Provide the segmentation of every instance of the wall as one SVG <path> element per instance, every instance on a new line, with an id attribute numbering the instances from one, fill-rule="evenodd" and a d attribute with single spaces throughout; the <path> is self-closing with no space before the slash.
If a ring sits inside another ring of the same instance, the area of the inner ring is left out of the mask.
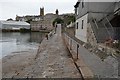
<path id="1" fill-rule="evenodd" d="M 31 30 L 33 31 L 46 30 L 52 30 L 53 28 L 52 23 L 50 21 L 46 20 L 43 21 L 43 20 L 39 21 L 34 21 L 30 23 L 31 25 Z"/>
<path id="2" fill-rule="evenodd" d="M 96 16 L 93 17 L 95 17 L 98 19 L 102 18 L 101 19 L 106 15 L 106 12 L 108 15 L 108 11 L 110 14 L 110 12 L 114 12 L 115 5 L 114 2 L 84 2 L 84 6 L 82 9 L 82 2 L 79 4 L 78 11 L 77 19 L 81 17 L 87 13 L 89 12 L 93 12 L 96 13 L 94 12 L 98 13 L 94 15 Z M 96 17 L 98 17 L 99 15 L 99 18 Z M 102 14 L 102 15 L 101 16 L 101 14 Z"/>
<path id="3" fill-rule="evenodd" d="M 92 46 L 96 46 L 97 45 L 97 41 L 95 37 L 95 35 L 91 27 L 90 23 L 88 23 L 87 34 L 87 42 L 91 44 Z"/>
<path id="4" fill-rule="evenodd" d="M 76 37 L 82 41 L 85 42 L 87 42 L 87 30 L 88 22 L 87 24 L 88 20 L 88 14 L 86 14 L 86 15 L 76 20 L 76 24 L 78 21 L 78 29 L 76 29 L 75 36 Z M 83 27 L 83 29 L 81 29 L 82 25 L 82 20 L 84 20 Z"/>

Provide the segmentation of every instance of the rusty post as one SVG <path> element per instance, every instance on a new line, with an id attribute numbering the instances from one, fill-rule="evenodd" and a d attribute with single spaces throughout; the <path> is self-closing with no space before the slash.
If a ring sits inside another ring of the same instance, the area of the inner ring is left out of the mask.
<path id="1" fill-rule="evenodd" d="M 70 50 L 72 50 L 72 40 L 70 40 Z"/>
<path id="2" fill-rule="evenodd" d="M 46 38 L 48 41 L 48 34 L 46 34 Z"/>
<path id="3" fill-rule="evenodd" d="M 77 60 L 78 58 L 78 52 L 79 44 L 77 44 Z"/>

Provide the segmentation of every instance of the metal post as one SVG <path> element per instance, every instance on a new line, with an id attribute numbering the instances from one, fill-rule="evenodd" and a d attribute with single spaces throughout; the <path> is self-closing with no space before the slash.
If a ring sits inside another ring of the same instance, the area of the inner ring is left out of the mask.
<path id="1" fill-rule="evenodd" d="M 78 58 L 78 52 L 79 44 L 77 44 L 77 60 Z"/>
<path id="2" fill-rule="evenodd" d="M 72 39 L 70 42 L 70 50 L 72 50 Z"/>

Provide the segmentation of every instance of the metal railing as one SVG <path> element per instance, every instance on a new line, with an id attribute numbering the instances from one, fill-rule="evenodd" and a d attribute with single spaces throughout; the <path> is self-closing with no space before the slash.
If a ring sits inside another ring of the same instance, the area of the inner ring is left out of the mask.
<path id="1" fill-rule="evenodd" d="M 91 20 L 90 21 L 91 27 L 93 31 L 95 36 L 98 43 L 100 42 L 104 42 L 106 39 L 113 38 L 114 40 L 114 29 L 109 21 L 107 17 L 100 21 L 98 21 L 93 17 L 95 13 L 93 15 L 92 13 L 90 14 Z M 99 12 L 99 14 L 100 14 L 100 13 Z M 101 14 L 102 16 L 102 13 Z"/>
<path id="2" fill-rule="evenodd" d="M 108 33 L 111 38 L 115 38 L 113 37 L 114 35 L 114 29 L 107 17 L 105 18 L 100 22 L 104 24 L 104 26 L 106 29 Z"/>
<path id="3" fill-rule="evenodd" d="M 68 47 L 69 50 L 73 52 L 72 55 L 74 59 L 78 59 L 79 47 L 80 44 L 72 38 L 65 33 L 63 33 L 63 35 L 65 42 Z"/>
<path id="4" fill-rule="evenodd" d="M 104 27 L 104 25 L 100 23 L 98 24 L 96 20 L 93 18 L 92 18 L 91 22 L 90 20 L 91 27 L 95 36 L 98 43 L 101 42 L 103 42 L 108 35 L 109 35 L 109 30 L 108 32 L 106 27 Z"/>
<path id="5" fill-rule="evenodd" d="M 81 43 L 74 38 L 69 35 L 68 34 L 64 32 L 63 34 L 63 38 L 67 47 L 68 48 L 72 55 L 72 57 L 75 61 L 76 62 L 78 61 L 76 60 L 83 59 L 84 61 L 85 57 L 85 56 L 82 55 L 84 54 L 88 54 L 84 52 L 83 47 L 85 49 L 86 48 L 86 44 L 85 46 L 83 46 L 84 44 L 85 43 Z M 94 77 L 99 80 L 99 78 L 97 74 L 93 73 L 93 79 Z M 86 59 L 84 62 L 85 63 L 84 67 L 88 67 L 89 64 L 86 63 Z M 81 67 L 83 67 L 82 65 Z M 87 46 L 88 46 L 89 45 L 87 45 Z M 90 47 L 89 46 L 89 48 L 90 48 Z M 80 55 L 80 56 L 79 57 L 79 55 Z M 89 60 L 89 59 L 88 58 L 88 60 Z M 79 67 L 80 67 L 80 66 L 79 65 Z"/>
<path id="6" fill-rule="evenodd" d="M 95 37 L 98 43 L 98 31 L 97 33 L 98 30 L 98 26 L 97 28 L 96 23 L 95 25 L 93 21 L 96 21 L 92 19 L 90 22 L 91 27 Z"/>
<path id="7" fill-rule="evenodd" d="M 114 18 L 114 11 L 116 3 L 111 4 L 108 8 L 106 8 L 104 12 L 107 12 L 105 13 L 100 12 L 102 13 L 90 13 L 90 16 L 94 22 L 90 21 L 90 23 L 94 33 L 95 33 L 96 39 L 97 37 L 98 42 L 102 42 L 111 37 L 114 41 L 114 36 L 116 35 L 115 32 L 115 30 L 111 24 L 110 21 L 111 20 Z M 94 19 L 97 18 L 97 20 Z M 97 15 L 99 16 L 96 16 Z M 100 16 L 102 17 L 99 17 Z"/>

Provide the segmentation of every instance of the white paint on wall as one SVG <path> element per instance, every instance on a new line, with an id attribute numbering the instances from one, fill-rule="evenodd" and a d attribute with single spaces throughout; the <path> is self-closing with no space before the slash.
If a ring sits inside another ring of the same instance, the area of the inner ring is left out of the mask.
<path id="1" fill-rule="evenodd" d="M 87 24 L 88 20 L 88 14 L 87 14 L 82 17 L 76 20 L 76 24 L 78 21 L 78 29 L 76 29 L 75 37 L 79 39 L 84 42 L 87 42 L 87 29 L 88 25 L 87 27 L 88 23 Z M 82 19 L 83 21 L 83 30 L 82 27 Z"/>

